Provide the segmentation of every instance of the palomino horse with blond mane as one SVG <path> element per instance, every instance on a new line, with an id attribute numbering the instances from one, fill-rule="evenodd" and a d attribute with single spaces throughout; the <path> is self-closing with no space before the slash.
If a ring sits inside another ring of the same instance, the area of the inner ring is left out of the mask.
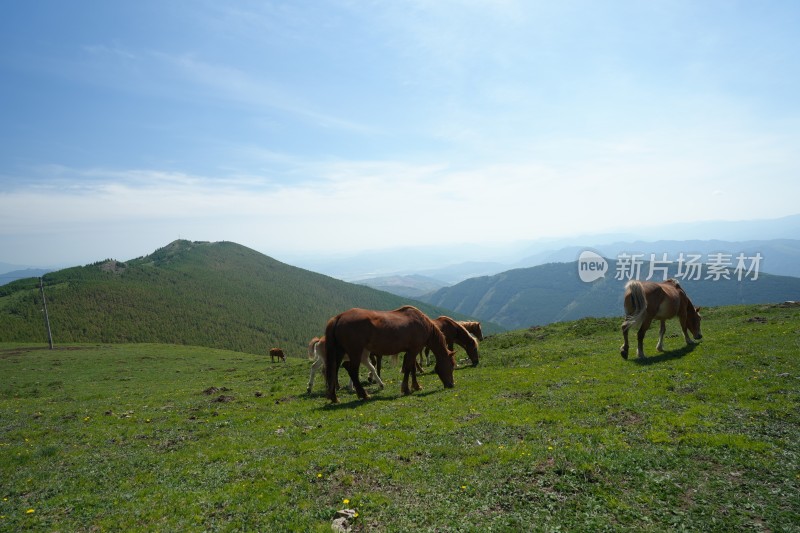
<path id="1" fill-rule="evenodd" d="M 638 328 L 637 339 L 637 354 L 639 358 L 644 358 L 643 341 L 645 334 L 653 319 L 660 320 L 659 340 L 656 346 L 657 351 L 663 351 L 663 341 L 666 327 L 665 320 L 678 316 L 685 341 L 689 346 L 696 343 L 688 336 L 690 331 L 696 340 L 702 339 L 700 323 L 699 307 L 695 307 L 677 280 L 669 279 L 664 282 L 653 282 L 633 280 L 629 281 L 625 287 L 624 306 L 626 317 L 622 325 L 622 330 L 624 341 L 620 351 L 623 358 L 627 359 L 629 349 L 628 330 L 632 328 Z"/>
<path id="2" fill-rule="evenodd" d="M 444 386 L 451 389 L 454 385 L 452 354 L 447 348 L 445 337 L 428 316 L 412 306 L 405 306 L 392 311 L 379 311 L 354 308 L 333 317 L 328 321 L 325 332 L 326 346 L 326 371 L 328 398 L 334 403 L 338 402 L 336 387 L 339 366 L 343 363 L 345 354 L 350 354 L 350 360 L 345 365 L 360 399 L 369 399 L 368 395 L 359 381 L 358 370 L 360 363 L 372 353 L 379 355 L 391 355 L 405 352 L 403 363 L 404 376 L 401 388 L 402 394 L 410 394 L 408 379 L 412 374 L 412 387 L 416 390 L 421 390 L 416 378 L 415 358 L 425 346 L 430 347 L 436 358 L 435 369 Z"/>

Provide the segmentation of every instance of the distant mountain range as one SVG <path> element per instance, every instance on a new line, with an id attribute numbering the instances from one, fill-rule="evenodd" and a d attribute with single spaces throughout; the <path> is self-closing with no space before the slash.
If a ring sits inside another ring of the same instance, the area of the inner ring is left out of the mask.
<path id="1" fill-rule="evenodd" d="M 483 244 L 460 242 L 457 238 L 446 245 L 371 250 L 351 255 L 300 255 L 283 260 L 289 263 L 347 281 L 370 283 L 371 279 L 384 277 L 416 275 L 437 280 L 446 286 L 474 277 L 497 274 L 508 270 L 555 262 L 576 261 L 581 250 L 592 249 L 607 257 L 615 257 L 621 251 L 661 254 L 667 252 L 699 252 L 703 254 L 727 250 L 731 253 L 758 251 L 764 256 L 764 271 L 773 274 L 800 276 L 800 214 L 775 219 L 740 221 L 715 221 L 667 224 L 650 228 L 638 225 L 625 232 L 576 236 L 577 237 Z"/>
<path id="2" fill-rule="evenodd" d="M 679 277 L 677 257 L 697 255 L 704 269 L 723 256 L 730 262 L 728 279 L 682 279 L 682 283 L 696 305 L 708 306 L 800 300 L 800 240 L 786 238 L 759 240 L 694 240 L 620 241 L 587 247 L 578 242 L 560 248 L 528 250 L 513 262 L 485 261 L 444 262 L 449 251 L 443 248 L 416 263 L 432 266 L 415 272 L 359 277 L 356 284 L 290 265 L 235 243 L 175 241 L 147 256 L 123 262 L 108 260 L 89 265 L 54 271 L 24 270 L 26 277 L 0 286 L 0 341 L 40 342 L 44 340 L 38 278 L 43 275 L 55 342 L 158 342 L 200 345 L 262 354 L 272 346 L 286 347 L 292 355 L 302 353 L 309 338 L 320 334 L 328 318 L 349 307 L 391 309 L 406 304 L 416 305 L 428 314 L 481 319 L 486 333 L 595 316 L 621 316 L 624 275 L 618 276 L 625 258 L 636 255 L 647 273 L 649 258 L 669 260 L 665 275 Z M 608 271 L 604 277 L 589 283 L 580 280 L 576 258 L 587 249 L 607 258 Z M 760 259 L 757 279 L 741 279 L 731 272 L 737 256 Z M 409 254 L 396 250 L 387 256 L 371 255 L 360 266 L 375 269 L 389 256 L 405 257 Z M 19 275 L 1 267 L 0 277 Z M 800 216 L 789 217 L 792 224 L 800 220 Z M 743 236 L 751 234 L 740 226 Z"/>
<path id="3" fill-rule="evenodd" d="M 447 285 L 436 279 L 418 275 L 409 275 L 407 276 L 388 276 L 368 279 L 356 283 L 401 296 L 417 299 L 421 296 L 431 293 Z"/>
<path id="4" fill-rule="evenodd" d="M 590 247 L 574 246 L 540 252 L 522 259 L 513 265 L 504 265 L 497 263 L 468 263 L 424 271 L 410 275 L 397 275 L 357 280 L 354 282 L 396 294 L 425 299 L 425 295 L 456 283 L 447 280 L 459 280 L 463 274 L 481 272 L 468 277 L 478 277 L 498 274 L 505 271 L 551 263 L 565 263 L 575 261 L 583 250 L 591 250 L 606 258 L 615 258 L 623 254 L 638 255 L 647 260 L 653 257 L 658 260 L 666 255 L 669 260 L 677 260 L 680 255 L 699 255 L 705 260 L 717 253 L 723 253 L 735 257 L 741 254 L 749 257 L 761 254 L 760 272 L 796 277 L 800 277 L 800 240 L 786 239 L 760 241 L 687 241 L 621 242 Z"/>
<path id="5" fill-rule="evenodd" d="M 52 272 L 52 269 L 34 268 L 26 268 L 18 270 L 14 270 L 0 273 L 0 286 L 16 280 L 35 277 L 39 277 L 49 272 Z"/>
<path id="6" fill-rule="evenodd" d="M 763 257 L 760 267 L 762 272 L 778 275 L 800 277 L 800 239 L 774 239 L 772 240 L 728 241 L 718 240 L 681 240 L 637 241 L 618 242 L 590 247 L 582 246 L 572 246 L 554 250 L 540 252 L 522 259 L 517 265 L 519 267 L 534 266 L 547 263 L 575 261 L 583 250 L 590 249 L 607 258 L 615 258 L 621 254 L 640 254 L 648 260 L 652 254 L 657 260 L 667 254 L 668 259 L 675 259 L 681 254 L 698 254 L 705 258 L 713 254 L 723 253 L 735 256 L 741 253 L 751 257 L 758 253 Z"/>
<path id="7" fill-rule="evenodd" d="M 153 342 L 204 346 L 253 353 L 265 353 L 272 347 L 280 347 L 291 356 L 305 356 L 308 339 L 323 334 L 326 322 L 332 316 L 351 307 L 393 309 L 406 304 L 416 305 L 431 316 L 448 315 L 461 320 L 468 317 L 428 304 L 339 280 L 285 264 L 246 247 L 230 242 L 195 242 L 177 240 L 147 256 L 127 261 L 106 260 L 91 265 L 65 269 L 45 274 L 43 278 L 52 332 L 55 344 L 81 342 Z M 0 342 L 46 342 L 38 277 L 19 280 L 0 286 Z M 500 331 L 499 327 L 486 323 L 484 331 Z"/>
<path id="8" fill-rule="evenodd" d="M 420 297 L 425 302 L 499 324 L 508 329 L 516 329 L 585 317 L 622 316 L 622 298 L 627 277 L 632 272 L 615 260 L 608 260 L 608 270 L 604 277 L 589 283 L 580 280 L 577 261 L 566 263 L 554 263 L 507 271 L 499 274 L 469 279 L 457 284 Z M 665 276 L 678 278 L 695 305 L 710 306 L 757 303 L 773 303 L 800 299 L 800 278 L 770 275 L 753 269 L 748 276 L 745 270 L 740 282 L 735 271 L 735 259 L 724 274 L 728 279 L 709 270 L 709 265 L 705 264 L 698 270 L 701 280 L 681 278 L 678 264 L 665 265 L 666 271 L 655 270 L 654 280 L 663 280 Z M 650 272 L 650 262 L 641 264 L 640 279 L 645 279 Z M 746 261 L 746 267 L 750 267 L 753 261 Z"/>

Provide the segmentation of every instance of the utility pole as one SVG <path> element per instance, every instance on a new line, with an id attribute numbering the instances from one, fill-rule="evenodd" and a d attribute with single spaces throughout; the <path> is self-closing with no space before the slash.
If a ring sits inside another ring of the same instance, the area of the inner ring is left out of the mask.
<path id="1" fill-rule="evenodd" d="M 50 325 L 45 296 L 43 286 L 43 279 L 44 278 L 40 277 L 40 291 L 43 303 L 44 309 L 44 318 L 48 336 L 49 347 L 52 351 L 53 348 L 53 343 Z"/>

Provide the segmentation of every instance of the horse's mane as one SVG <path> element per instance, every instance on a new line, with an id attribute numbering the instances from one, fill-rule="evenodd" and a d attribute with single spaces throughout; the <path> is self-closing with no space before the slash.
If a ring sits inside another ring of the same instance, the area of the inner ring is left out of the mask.
<path id="1" fill-rule="evenodd" d="M 459 337 L 459 341 L 469 343 L 477 350 L 479 345 L 478 343 L 478 339 L 467 329 L 466 324 L 470 324 L 467 322 L 460 322 L 446 316 L 441 316 L 436 320 L 444 320 L 457 330 Z"/>
<path id="2" fill-rule="evenodd" d="M 428 340 L 427 344 L 430 345 L 435 337 L 435 342 L 439 343 L 444 346 L 447 351 L 447 343 L 446 338 L 443 333 L 429 317 L 427 321 L 431 331 Z"/>

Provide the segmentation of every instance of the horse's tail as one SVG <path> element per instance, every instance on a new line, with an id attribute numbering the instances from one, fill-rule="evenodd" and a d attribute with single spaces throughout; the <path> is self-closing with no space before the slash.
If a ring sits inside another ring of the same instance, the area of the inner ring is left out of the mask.
<path id="1" fill-rule="evenodd" d="M 308 345 L 308 359 L 312 361 L 316 359 L 315 354 L 316 347 L 318 343 L 321 340 L 317 337 L 313 337 L 310 341 Z"/>
<path id="2" fill-rule="evenodd" d="M 622 326 L 625 330 L 632 328 L 638 328 L 642 323 L 646 314 L 647 304 L 642 284 L 639 280 L 631 280 L 626 285 L 626 292 L 629 292 L 632 309 L 630 313 L 626 313 L 625 319 Z"/>
<path id="3" fill-rule="evenodd" d="M 338 354 L 341 350 L 335 332 L 340 316 L 338 315 L 329 320 L 326 326 L 325 337 L 325 363 L 326 367 L 325 372 L 327 388 L 327 397 L 335 402 L 336 400 L 336 392 L 338 368 Z"/>

